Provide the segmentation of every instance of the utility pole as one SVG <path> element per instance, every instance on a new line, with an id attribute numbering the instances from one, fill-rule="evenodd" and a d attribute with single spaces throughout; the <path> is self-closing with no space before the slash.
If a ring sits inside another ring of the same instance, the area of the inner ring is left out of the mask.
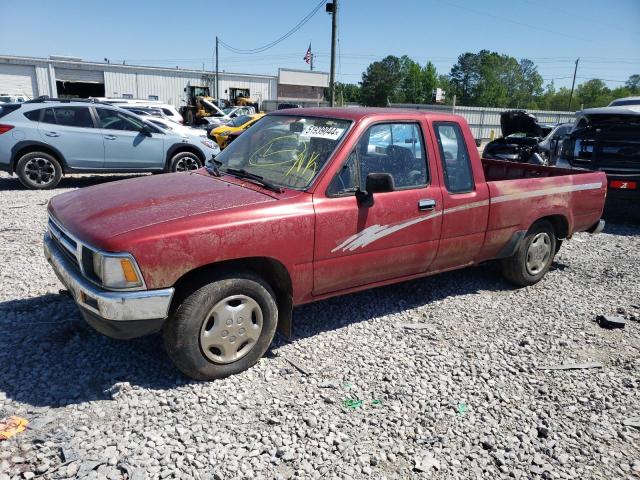
<path id="1" fill-rule="evenodd" d="M 331 56 L 330 79 L 329 85 L 330 91 L 330 105 L 332 108 L 335 104 L 335 60 L 337 45 L 337 24 L 338 4 L 338 0 L 333 0 L 332 2 L 326 4 L 326 11 L 332 15 L 332 29 L 331 38 L 332 42 L 331 47 Z"/>
<path id="2" fill-rule="evenodd" d="M 216 36 L 215 55 L 215 68 L 216 72 L 215 85 L 215 98 L 218 104 L 220 99 L 219 94 L 219 56 L 218 51 L 219 53 L 218 42 L 219 44 L 218 36 Z"/>
<path id="3" fill-rule="evenodd" d="M 313 71 L 313 65 L 314 57 L 313 53 L 310 53 L 310 71 Z"/>
<path id="4" fill-rule="evenodd" d="M 580 58 L 578 57 L 575 62 L 575 66 L 574 70 L 572 86 L 570 96 L 568 109 L 570 112 L 571 108 L 572 98 L 573 96 L 575 84 L 576 77 L 578 65 Z"/>

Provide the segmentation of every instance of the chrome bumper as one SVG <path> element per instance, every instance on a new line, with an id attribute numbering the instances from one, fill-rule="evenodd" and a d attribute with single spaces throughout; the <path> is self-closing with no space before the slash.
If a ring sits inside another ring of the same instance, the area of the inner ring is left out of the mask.
<path id="1" fill-rule="evenodd" d="M 45 256 L 59 279 L 68 290 L 80 307 L 92 313 L 94 317 L 108 321 L 122 322 L 143 320 L 162 319 L 167 317 L 174 290 L 173 288 L 155 290 L 115 292 L 101 289 L 83 277 L 75 266 L 63 254 L 47 232 L 44 237 L 44 250 Z"/>

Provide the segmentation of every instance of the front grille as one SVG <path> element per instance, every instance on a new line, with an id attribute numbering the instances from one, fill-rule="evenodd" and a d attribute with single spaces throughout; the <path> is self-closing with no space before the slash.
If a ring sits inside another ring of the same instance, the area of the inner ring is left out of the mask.
<path id="1" fill-rule="evenodd" d="M 50 218 L 48 224 L 49 233 L 55 243 L 67 258 L 76 266 L 80 269 L 80 263 L 79 261 L 81 249 L 81 245 Z"/>

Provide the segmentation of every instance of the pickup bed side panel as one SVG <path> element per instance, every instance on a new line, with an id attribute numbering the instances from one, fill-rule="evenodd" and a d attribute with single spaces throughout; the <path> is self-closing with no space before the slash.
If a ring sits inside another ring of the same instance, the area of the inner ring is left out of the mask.
<path id="1" fill-rule="evenodd" d="M 534 178 L 492 181 L 488 182 L 491 200 L 488 227 L 485 243 L 478 261 L 488 260 L 497 257 L 516 231 L 527 231 L 535 221 L 544 217 L 559 216 L 566 220 L 568 227 L 568 238 L 575 232 L 587 230 L 601 218 L 606 190 L 606 180 L 603 174 L 599 173 L 584 173 L 543 178 Z"/>
<path id="2" fill-rule="evenodd" d="M 297 197 L 288 201 L 273 202 L 257 207 L 232 209 L 221 215 L 216 212 L 190 216 L 120 235 L 110 240 L 108 249 L 112 251 L 126 250 L 132 253 L 139 264 L 148 288 L 153 289 L 173 286 L 179 278 L 192 270 L 218 262 L 259 257 L 279 261 L 287 270 L 291 278 L 294 302 L 312 289 L 313 276 L 312 264 L 315 217 L 310 195 L 304 193 L 305 201 Z"/>

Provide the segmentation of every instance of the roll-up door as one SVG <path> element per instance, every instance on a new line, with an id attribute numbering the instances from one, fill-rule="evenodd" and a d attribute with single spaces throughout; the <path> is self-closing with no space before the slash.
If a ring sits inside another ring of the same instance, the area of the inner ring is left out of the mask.
<path id="1" fill-rule="evenodd" d="M 15 95 L 25 95 L 29 97 L 36 97 L 37 85 L 35 67 L 26 65 L 0 64 L 0 94 Z"/>

